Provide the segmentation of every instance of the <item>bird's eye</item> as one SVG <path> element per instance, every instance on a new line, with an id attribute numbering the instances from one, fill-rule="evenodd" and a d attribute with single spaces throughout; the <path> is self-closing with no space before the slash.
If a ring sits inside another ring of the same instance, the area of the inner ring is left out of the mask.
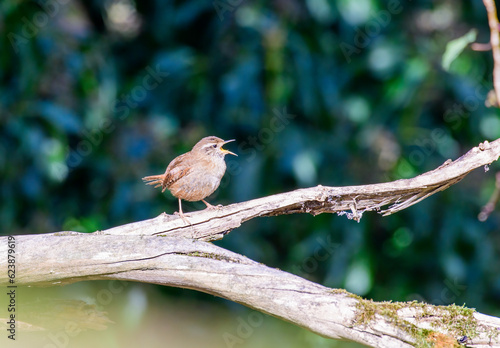
<path id="1" fill-rule="evenodd" d="M 217 145 L 215 144 L 211 146 L 214 148 L 217 148 Z"/>

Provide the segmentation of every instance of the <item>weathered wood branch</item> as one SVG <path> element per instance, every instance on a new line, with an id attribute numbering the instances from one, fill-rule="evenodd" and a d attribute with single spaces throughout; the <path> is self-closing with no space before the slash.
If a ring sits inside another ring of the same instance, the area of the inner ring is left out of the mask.
<path id="1" fill-rule="evenodd" d="M 102 234 L 117 235 L 164 235 L 208 241 L 218 240 L 235 228 L 239 227 L 242 223 L 256 217 L 300 213 L 309 213 L 315 215 L 322 213 L 332 213 L 345 214 L 350 218 L 357 220 L 361 219 L 363 213 L 367 211 L 376 211 L 384 215 L 389 215 L 404 209 L 440 191 L 444 190 L 463 179 L 468 173 L 475 169 L 489 164 L 497 160 L 500 155 L 500 138 L 490 143 L 485 142 L 474 148 L 455 161 L 448 160 L 438 168 L 413 178 L 378 184 L 343 187 L 330 187 L 320 186 L 297 190 L 225 206 L 215 210 L 206 210 L 185 214 L 192 225 L 188 225 L 177 216 L 164 214 L 152 219 L 125 225 L 98 232 Z M 381 208 L 390 205 L 386 210 Z"/>
<path id="2" fill-rule="evenodd" d="M 494 64 L 493 73 L 493 82 L 494 90 L 489 93 L 486 104 L 488 106 L 500 107 L 500 31 L 499 24 L 495 2 L 494 0 L 483 0 L 483 3 L 486 9 L 490 31 L 490 39 L 489 46 L 492 51 Z M 489 201 L 482 209 L 478 217 L 479 221 L 486 221 L 491 213 L 493 212 L 496 204 L 500 197 L 500 176 L 497 172 L 497 184 L 495 189 L 492 193 Z M 489 97 L 493 95 L 496 97 Z"/>
<path id="3" fill-rule="evenodd" d="M 294 323 L 326 337 L 350 340 L 377 347 L 407 347 L 432 343 L 452 346 L 459 340 L 475 347 L 500 346 L 500 319 L 477 313 L 469 309 L 453 306 L 444 307 L 415 303 L 377 303 L 365 300 L 341 290 L 330 289 L 285 272 L 271 268 L 206 242 L 221 238 L 226 233 L 253 217 L 297 213 L 350 212 L 350 217 L 359 220 L 364 211 L 377 211 L 385 215 L 394 213 L 458 182 L 473 169 L 490 164 L 500 156 L 500 139 L 490 143 L 485 142 L 453 162 L 448 161 L 437 169 L 413 178 L 389 183 L 346 187 L 314 187 L 231 205 L 215 210 L 209 210 L 188 214 L 191 225 L 186 226 L 181 219 L 163 214 L 156 218 L 89 234 L 68 231 L 41 235 L 15 236 L 16 274 L 15 285 L 39 285 L 48 286 L 95 279 L 124 280 L 151 283 L 192 289 L 220 296 Z M 7 257 L 0 257 L 0 285 L 9 285 Z M 0 255 L 6 255 L 8 248 L 7 237 L 0 237 Z"/>
<path id="4" fill-rule="evenodd" d="M 493 80 L 494 90 L 496 97 L 496 105 L 498 106 L 500 103 L 500 41 L 499 24 L 495 2 L 494 0 L 483 0 L 483 3 L 487 11 L 488 21 L 490 29 L 490 41 L 491 47 L 493 54 L 494 63 L 493 74 Z"/>
<path id="5" fill-rule="evenodd" d="M 444 307 L 415 303 L 377 303 L 365 300 L 341 290 L 330 289 L 285 272 L 265 266 L 238 254 L 225 250 L 210 243 L 183 238 L 147 236 L 113 236 L 89 234 L 61 235 L 48 234 L 16 236 L 16 285 L 57 285 L 86 280 L 108 279 L 144 282 L 192 289 L 223 297 L 304 327 L 323 336 L 338 339 L 346 339 L 377 347 L 409 347 L 436 341 L 455 344 L 458 340 L 466 340 L 468 345 L 476 347 L 487 346 L 500 346 L 500 319 L 476 313 L 472 310 L 454 306 Z M 0 285 L 8 284 L 6 257 L 1 257 L 0 262 Z M 7 248 L 6 236 L 0 239 L 0 255 L 6 255 Z"/>

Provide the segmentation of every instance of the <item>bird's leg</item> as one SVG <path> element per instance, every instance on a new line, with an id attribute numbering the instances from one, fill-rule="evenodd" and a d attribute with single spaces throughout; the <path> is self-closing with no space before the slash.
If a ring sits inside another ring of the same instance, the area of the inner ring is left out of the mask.
<path id="1" fill-rule="evenodd" d="M 222 205 L 218 205 L 216 206 L 212 205 L 204 200 L 202 198 L 202 202 L 206 204 L 208 210 L 209 209 L 217 209 L 222 207 Z"/>
<path id="2" fill-rule="evenodd" d="M 189 221 L 185 216 L 182 210 L 181 200 L 182 199 L 178 198 L 179 204 L 179 212 L 174 212 L 175 215 L 179 215 L 186 224 L 192 225 Z"/>

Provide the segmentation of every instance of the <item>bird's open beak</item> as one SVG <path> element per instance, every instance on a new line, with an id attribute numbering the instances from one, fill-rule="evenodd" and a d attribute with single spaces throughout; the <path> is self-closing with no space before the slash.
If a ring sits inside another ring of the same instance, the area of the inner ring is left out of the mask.
<path id="1" fill-rule="evenodd" d="M 235 156 L 239 156 L 234 153 L 228 150 L 222 148 L 222 145 L 220 149 L 224 154 L 230 154 Z M 227 140 L 223 142 L 223 145 L 228 143 L 231 142 L 235 141 L 235 139 L 230 139 L 232 140 Z"/>

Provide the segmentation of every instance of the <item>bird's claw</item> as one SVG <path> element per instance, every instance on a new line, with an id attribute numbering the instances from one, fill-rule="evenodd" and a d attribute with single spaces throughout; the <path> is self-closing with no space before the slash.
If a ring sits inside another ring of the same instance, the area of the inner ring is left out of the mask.
<path id="1" fill-rule="evenodd" d="M 221 204 L 219 204 L 215 206 L 210 204 L 211 205 L 207 205 L 206 210 L 217 210 L 222 208 L 224 206 Z"/>
<path id="2" fill-rule="evenodd" d="M 174 211 L 174 215 L 176 215 L 180 216 L 180 217 L 186 224 L 191 225 L 192 225 L 190 221 L 187 219 L 183 213 L 175 212 Z"/>

